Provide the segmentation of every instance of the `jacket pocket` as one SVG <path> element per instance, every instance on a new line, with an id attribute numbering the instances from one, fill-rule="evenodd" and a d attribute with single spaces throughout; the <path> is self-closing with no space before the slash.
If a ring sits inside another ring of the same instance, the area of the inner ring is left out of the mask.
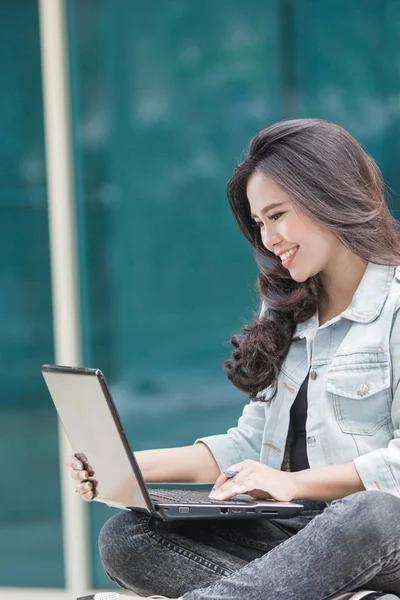
<path id="1" fill-rule="evenodd" d="M 387 357 L 386 353 L 369 354 L 363 353 L 336 357 L 328 371 L 326 389 L 332 400 L 336 417 L 341 430 L 346 433 L 364 435 L 374 435 L 378 429 L 390 422 L 390 414 L 392 399 L 390 381 L 390 361 L 382 359 Z"/>

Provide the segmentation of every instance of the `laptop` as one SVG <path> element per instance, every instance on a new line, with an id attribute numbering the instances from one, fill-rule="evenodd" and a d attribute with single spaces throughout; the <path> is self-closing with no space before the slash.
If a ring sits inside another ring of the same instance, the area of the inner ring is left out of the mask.
<path id="1" fill-rule="evenodd" d="M 263 501 L 256 500 L 247 495 L 238 495 L 227 501 L 213 501 L 208 498 L 209 492 L 201 490 L 151 489 L 147 486 L 123 429 L 117 410 L 102 372 L 97 369 L 50 365 L 43 365 L 42 373 L 68 439 L 76 456 L 81 457 L 86 467 L 91 466 L 90 476 L 96 481 L 96 496 L 94 500 L 115 508 L 141 510 L 165 520 L 202 519 L 212 519 L 289 518 L 298 514 L 303 507 L 293 502 Z"/>

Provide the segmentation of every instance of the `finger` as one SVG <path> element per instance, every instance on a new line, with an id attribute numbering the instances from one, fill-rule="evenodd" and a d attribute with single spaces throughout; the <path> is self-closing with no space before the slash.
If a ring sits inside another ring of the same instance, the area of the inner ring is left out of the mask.
<path id="1" fill-rule="evenodd" d="M 238 471 L 231 470 L 227 469 L 229 470 L 225 470 L 224 473 L 228 478 L 232 478 L 236 476 L 238 473 Z"/>
<path id="2" fill-rule="evenodd" d="M 87 462 L 88 459 L 84 453 L 83 453 L 78 452 L 74 454 L 75 458 L 79 460 L 83 463 L 83 462 Z"/>
<path id="3" fill-rule="evenodd" d="M 250 472 L 246 471 L 243 471 L 233 478 L 224 483 L 221 487 L 210 494 L 211 499 L 221 500 L 225 500 L 234 496 L 238 494 L 244 494 L 254 489 L 254 482 Z"/>
<path id="4" fill-rule="evenodd" d="M 70 455 L 65 461 L 64 465 L 73 469 L 83 469 L 83 466 L 81 461 L 77 459 L 77 457 L 73 455 Z"/>
<path id="5" fill-rule="evenodd" d="M 225 483 L 230 479 L 232 479 L 237 476 L 244 467 L 244 463 L 239 463 L 229 467 L 228 469 L 224 470 L 221 474 L 217 479 L 213 487 L 212 491 L 214 491 L 221 487 Z"/>
<path id="6" fill-rule="evenodd" d="M 75 456 L 78 461 L 80 461 L 83 466 L 84 469 L 88 471 L 89 475 L 89 476 L 93 476 L 95 473 L 93 469 L 89 463 L 87 458 L 85 454 L 83 453 L 76 453 Z"/>
<path id="7" fill-rule="evenodd" d="M 86 501 L 90 501 L 93 500 L 94 495 L 92 491 L 89 491 L 82 495 L 82 499 Z"/>
<path id="8" fill-rule="evenodd" d="M 70 472 L 70 475 L 72 479 L 81 480 L 87 480 L 89 477 L 89 475 L 87 471 L 82 471 L 74 469 Z"/>
<path id="9" fill-rule="evenodd" d="M 211 492 L 213 492 L 220 488 L 229 478 L 227 476 L 224 472 L 222 472 L 215 482 Z"/>
<path id="10" fill-rule="evenodd" d="M 216 493 L 210 495 L 210 499 L 223 501 L 231 498 L 240 494 L 248 494 L 254 486 L 252 485 L 247 485 L 243 482 L 239 482 L 234 485 L 228 487 L 224 487 L 219 489 Z"/>
<path id="11" fill-rule="evenodd" d="M 93 498 L 97 497 L 98 495 L 98 482 L 95 480 L 91 480 L 93 483 L 92 494 L 93 492 Z"/>
<path id="12" fill-rule="evenodd" d="M 87 501 L 90 501 L 97 497 L 98 493 L 97 489 L 98 485 L 98 484 L 97 480 L 95 480 L 91 479 L 90 482 L 86 482 L 92 485 L 92 488 L 86 491 L 82 494 L 82 498 Z"/>
<path id="13" fill-rule="evenodd" d="M 87 469 L 89 476 L 89 477 L 93 477 L 95 475 L 95 471 L 93 469 L 90 464 L 87 464 Z"/>
<path id="14" fill-rule="evenodd" d="M 82 496 L 88 492 L 93 490 L 93 483 L 90 481 L 84 481 L 86 482 L 81 482 L 77 484 L 74 491 Z"/>

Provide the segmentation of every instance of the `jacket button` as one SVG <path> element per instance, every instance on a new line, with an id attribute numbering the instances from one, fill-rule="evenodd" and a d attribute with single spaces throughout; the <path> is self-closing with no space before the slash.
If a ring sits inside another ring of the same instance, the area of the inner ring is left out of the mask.
<path id="1" fill-rule="evenodd" d="M 367 391 L 368 393 L 369 388 L 368 385 L 364 384 L 361 384 L 357 389 L 357 394 L 361 396 L 364 396 Z"/>
<path id="2" fill-rule="evenodd" d="M 316 438 L 313 436 L 308 436 L 307 439 L 307 444 L 311 446 L 314 446 L 316 442 Z"/>
<path id="3" fill-rule="evenodd" d="M 312 380 L 315 380 L 317 377 L 317 372 L 315 370 L 311 369 L 310 372 L 310 376 Z"/>

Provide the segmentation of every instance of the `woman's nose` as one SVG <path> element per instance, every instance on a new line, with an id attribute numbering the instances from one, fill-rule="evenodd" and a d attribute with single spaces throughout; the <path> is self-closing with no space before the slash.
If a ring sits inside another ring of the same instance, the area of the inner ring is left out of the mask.
<path id="1" fill-rule="evenodd" d="M 274 252 L 274 247 L 275 245 L 279 245 L 282 241 L 282 237 L 278 234 L 275 232 L 271 232 L 269 233 L 265 227 L 264 229 L 262 239 L 262 241 L 267 250 L 271 251 L 269 252 Z"/>

